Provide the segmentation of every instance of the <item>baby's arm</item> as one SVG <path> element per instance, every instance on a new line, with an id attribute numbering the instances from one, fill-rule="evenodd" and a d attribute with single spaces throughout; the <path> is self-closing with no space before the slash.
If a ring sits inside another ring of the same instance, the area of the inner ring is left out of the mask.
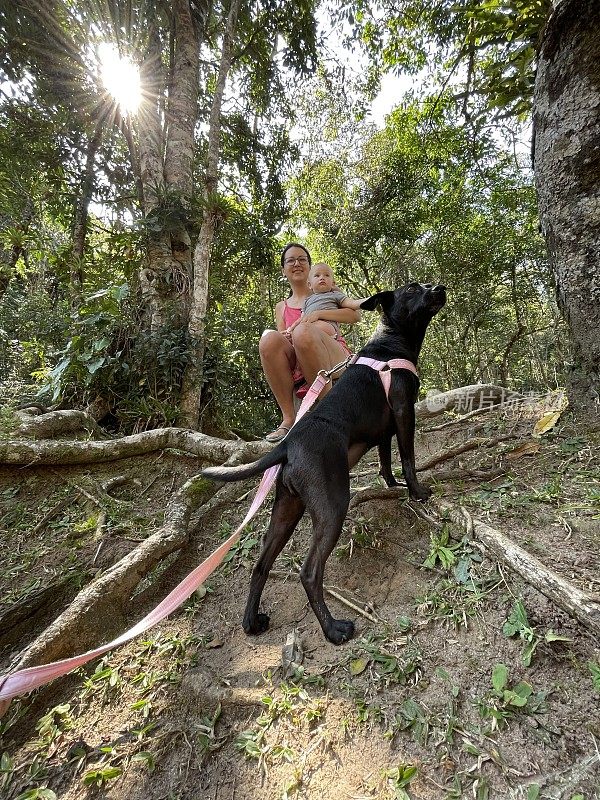
<path id="1" fill-rule="evenodd" d="M 367 298 L 352 298 L 346 297 L 340 304 L 342 308 L 349 308 L 357 311 L 360 310 L 360 306 Z"/>

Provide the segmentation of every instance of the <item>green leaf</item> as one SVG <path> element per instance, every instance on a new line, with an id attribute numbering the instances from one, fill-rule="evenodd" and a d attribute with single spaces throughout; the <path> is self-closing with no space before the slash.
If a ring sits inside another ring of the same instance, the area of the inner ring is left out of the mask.
<path id="1" fill-rule="evenodd" d="M 132 762 L 141 762 L 145 763 L 149 770 L 149 771 L 153 771 L 155 767 L 155 757 L 151 752 L 147 751 L 140 751 L 131 758 Z"/>
<path id="2" fill-rule="evenodd" d="M 521 654 L 521 661 L 523 665 L 527 667 L 530 666 L 533 656 L 539 642 L 539 638 L 529 642 L 525 645 Z"/>
<path id="3" fill-rule="evenodd" d="M 592 679 L 593 685 L 595 690 L 600 693 L 600 664 L 592 661 L 588 661 L 587 665 L 592 675 Z"/>
<path id="4" fill-rule="evenodd" d="M 11 772 L 13 769 L 13 760 L 7 752 L 3 752 L 0 761 L 0 772 Z"/>
<path id="5" fill-rule="evenodd" d="M 504 634 L 509 637 L 522 632 L 524 629 L 529 627 L 529 624 L 526 612 L 523 604 L 521 600 L 516 600 L 508 618 L 504 625 L 502 630 Z"/>
<path id="6" fill-rule="evenodd" d="M 525 682 L 521 682 L 510 690 L 505 690 L 504 695 L 504 701 L 513 706 L 518 707 L 525 707 L 529 697 L 533 691 L 533 687 L 529 684 Z"/>
<path id="7" fill-rule="evenodd" d="M 537 784 L 531 784 L 527 790 L 527 800 L 538 800 L 540 791 L 540 786 Z"/>
<path id="8" fill-rule="evenodd" d="M 365 670 L 369 663 L 369 660 L 363 657 L 361 657 L 351 661 L 349 665 L 350 673 L 354 676 L 361 674 Z"/>
<path id="9" fill-rule="evenodd" d="M 86 365 L 87 369 L 90 374 L 95 374 L 101 367 L 105 365 L 106 361 L 107 360 L 103 357 L 95 359 Z"/>
<path id="10" fill-rule="evenodd" d="M 571 642 L 574 640 L 570 637 L 561 635 L 555 633 L 551 629 L 545 633 L 545 638 L 544 636 L 546 642 L 561 641 L 567 642 Z"/>
<path id="11" fill-rule="evenodd" d="M 508 674 L 508 668 L 503 663 L 499 663 L 494 666 L 492 676 L 492 686 L 496 692 L 501 692 L 507 684 Z"/>

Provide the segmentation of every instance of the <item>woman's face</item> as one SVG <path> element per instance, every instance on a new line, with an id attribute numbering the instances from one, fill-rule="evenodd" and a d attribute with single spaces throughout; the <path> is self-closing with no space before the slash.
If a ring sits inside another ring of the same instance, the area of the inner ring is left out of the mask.
<path id="1" fill-rule="evenodd" d="M 310 270 L 310 266 L 307 254 L 301 247 L 291 247 L 285 253 L 283 265 L 283 274 L 290 283 L 307 283 Z"/>

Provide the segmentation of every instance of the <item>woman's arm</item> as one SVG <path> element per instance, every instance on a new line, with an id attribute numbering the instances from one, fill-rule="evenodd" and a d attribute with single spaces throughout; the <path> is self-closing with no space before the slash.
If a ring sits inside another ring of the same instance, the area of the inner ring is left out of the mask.
<path id="1" fill-rule="evenodd" d="M 284 305 L 284 301 L 281 301 L 276 304 L 275 311 L 276 327 L 277 331 L 282 332 L 286 329 L 283 318 Z"/>
<path id="2" fill-rule="evenodd" d="M 315 311 L 303 316 L 301 321 L 310 323 L 320 320 L 331 321 L 343 324 L 354 324 L 362 318 L 360 312 L 351 308 L 346 307 L 335 309 L 327 309 Z"/>

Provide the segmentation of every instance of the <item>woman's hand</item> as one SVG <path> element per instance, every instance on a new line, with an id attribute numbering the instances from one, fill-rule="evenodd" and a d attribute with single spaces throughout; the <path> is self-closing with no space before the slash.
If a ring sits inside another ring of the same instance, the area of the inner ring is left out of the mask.
<path id="1" fill-rule="evenodd" d="M 322 319 L 320 311 L 314 311 L 304 315 L 303 314 L 299 322 L 313 323 Z"/>

